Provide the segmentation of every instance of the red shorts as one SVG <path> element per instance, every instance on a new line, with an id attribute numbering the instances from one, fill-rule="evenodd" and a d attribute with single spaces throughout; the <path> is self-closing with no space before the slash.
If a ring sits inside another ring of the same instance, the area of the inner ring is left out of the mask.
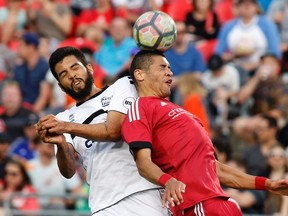
<path id="1" fill-rule="evenodd" d="M 241 210 L 240 209 L 237 203 L 232 199 L 227 199 L 229 200 L 219 197 L 217 197 L 198 203 L 192 207 L 184 210 L 184 212 L 182 212 L 182 215 L 187 216 L 237 216 L 242 216 Z M 180 214 L 176 215 L 180 216 Z"/>

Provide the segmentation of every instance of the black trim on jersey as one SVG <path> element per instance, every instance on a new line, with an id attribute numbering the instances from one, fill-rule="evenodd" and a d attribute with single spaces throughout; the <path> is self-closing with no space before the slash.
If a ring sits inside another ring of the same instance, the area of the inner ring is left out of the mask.
<path id="1" fill-rule="evenodd" d="M 105 86 L 105 87 L 91 97 L 87 100 L 82 102 L 76 103 L 76 107 L 81 105 L 87 101 L 96 97 L 105 91 L 109 86 Z"/>
<path id="2" fill-rule="evenodd" d="M 142 141 L 135 141 L 130 143 L 129 142 L 129 147 L 132 149 L 138 149 L 147 148 L 151 148 L 152 150 L 152 144 L 150 142 Z"/>
<path id="3" fill-rule="evenodd" d="M 134 84 L 133 80 L 130 75 L 127 76 L 131 85 L 132 83 L 134 86 Z"/>
<path id="4" fill-rule="evenodd" d="M 83 124 L 87 124 L 91 123 L 93 119 L 102 114 L 107 113 L 109 112 L 107 111 L 106 111 L 102 109 L 100 110 L 99 110 L 93 113 L 83 122 L 81 123 Z M 71 135 L 72 139 L 76 138 L 75 137 L 75 135 Z"/>
<path id="5" fill-rule="evenodd" d="M 150 142 L 140 141 L 136 141 L 129 143 L 129 148 L 130 152 L 134 158 L 135 160 L 135 156 L 134 151 L 139 149 L 148 148 L 152 149 L 152 144 Z"/>

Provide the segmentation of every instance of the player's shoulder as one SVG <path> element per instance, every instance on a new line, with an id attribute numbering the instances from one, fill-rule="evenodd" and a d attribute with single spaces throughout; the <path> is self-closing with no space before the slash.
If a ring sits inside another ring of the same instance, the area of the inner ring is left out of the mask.
<path id="1" fill-rule="evenodd" d="M 161 98 L 152 96 L 148 96 L 144 97 L 138 97 L 135 102 L 136 104 L 137 102 L 139 106 L 140 105 L 144 107 L 146 106 L 150 108 L 148 109 L 152 109 L 152 107 L 154 107 L 162 103 L 163 103 Z"/>
<path id="2" fill-rule="evenodd" d="M 134 83 L 131 77 L 129 76 L 124 76 L 124 77 L 117 79 L 112 86 L 114 85 L 118 86 L 116 85 L 125 85 L 134 86 Z"/>
<path id="3" fill-rule="evenodd" d="M 68 121 L 69 120 L 69 116 L 71 112 L 70 111 L 76 106 L 72 106 L 70 109 L 67 109 L 63 111 L 58 113 L 56 116 L 57 118 L 64 121 Z"/>

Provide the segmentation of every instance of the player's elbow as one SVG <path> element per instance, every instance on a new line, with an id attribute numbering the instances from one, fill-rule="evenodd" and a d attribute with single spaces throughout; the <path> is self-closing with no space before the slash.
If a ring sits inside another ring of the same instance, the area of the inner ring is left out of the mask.
<path id="1" fill-rule="evenodd" d="M 121 132 L 117 131 L 111 131 L 108 133 L 107 140 L 111 141 L 115 141 L 116 142 L 121 140 L 122 136 L 121 137 Z"/>
<path id="2" fill-rule="evenodd" d="M 63 176 L 67 179 L 69 179 L 73 177 L 75 173 L 75 170 L 69 170 L 61 171 L 60 169 L 60 171 L 62 175 Z"/>
<path id="3" fill-rule="evenodd" d="M 62 174 L 66 179 L 70 179 L 75 175 L 73 174 L 69 174 L 71 173 L 67 174 Z"/>

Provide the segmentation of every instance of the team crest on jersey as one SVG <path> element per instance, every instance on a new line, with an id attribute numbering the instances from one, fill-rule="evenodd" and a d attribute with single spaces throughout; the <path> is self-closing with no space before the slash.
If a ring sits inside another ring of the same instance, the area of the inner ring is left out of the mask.
<path id="1" fill-rule="evenodd" d="M 110 106 L 109 105 L 112 98 L 112 96 L 108 97 L 106 96 L 101 99 L 102 107 Z"/>
<path id="2" fill-rule="evenodd" d="M 123 102 L 123 106 L 128 109 L 129 109 L 132 104 L 135 100 L 133 97 L 127 97 L 129 98 L 125 98 Z"/>

